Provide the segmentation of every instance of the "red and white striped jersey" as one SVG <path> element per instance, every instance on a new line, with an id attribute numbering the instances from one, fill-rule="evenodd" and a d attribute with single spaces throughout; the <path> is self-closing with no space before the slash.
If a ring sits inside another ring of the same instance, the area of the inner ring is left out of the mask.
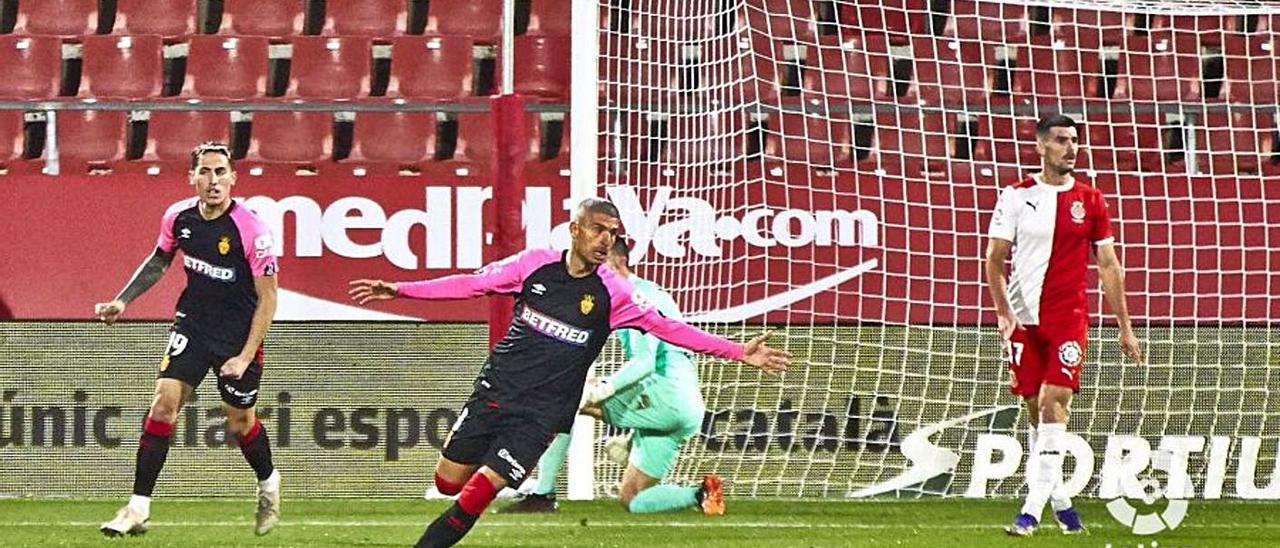
<path id="1" fill-rule="evenodd" d="M 1013 242 L 1012 269 L 1007 289 L 1008 301 L 1022 325 L 1036 325 L 1052 330 L 1077 328 L 1087 323 L 1085 290 L 1089 247 L 1113 243 L 1110 218 L 1105 201 L 1100 191 L 1077 178 L 1056 186 L 1042 183 L 1038 175 L 1031 175 L 1001 193 L 989 227 L 988 236 Z"/>

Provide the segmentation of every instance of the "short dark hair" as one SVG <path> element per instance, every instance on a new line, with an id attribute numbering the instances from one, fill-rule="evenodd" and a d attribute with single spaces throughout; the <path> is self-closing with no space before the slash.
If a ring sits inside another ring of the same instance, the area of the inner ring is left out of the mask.
<path id="1" fill-rule="evenodd" d="M 202 143 L 193 148 L 191 152 L 191 157 L 190 170 L 195 171 L 201 156 L 207 153 L 215 153 L 224 155 L 227 159 L 229 166 L 234 167 L 231 151 L 228 145 L 223 143 L 210 141 Z"/>
<path id="2" fill-rule="evenodd" d="M 1068 116 L 1059 114 L 1042 117 L 1038 122 L 1036 128 L 1037 137 L 1043 137 L 1047 136 L 1052 128 L 1059 127 L 1078 129 L 1076 121 Z"/>
<path id="3" fill-rule="evenodd" d="M 594 213 L 598 213 L 608 215 L 613 218 L 620 218 L 620 214 L 616 206 L 607 200 L 596 198 L 587 198 L 580 203 L 578 207 L 583 210 Z"/>

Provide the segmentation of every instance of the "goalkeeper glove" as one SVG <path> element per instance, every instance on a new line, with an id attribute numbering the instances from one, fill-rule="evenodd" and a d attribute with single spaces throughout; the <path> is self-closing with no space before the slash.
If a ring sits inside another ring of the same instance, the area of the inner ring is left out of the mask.
<path id="1" fill-rule="evenodd" d="M 584 392 L 583 406 L 596 406 L 613 395 L 616 390 L 609 376 L 602 378 L 594 377 L 588 380 Z"/>

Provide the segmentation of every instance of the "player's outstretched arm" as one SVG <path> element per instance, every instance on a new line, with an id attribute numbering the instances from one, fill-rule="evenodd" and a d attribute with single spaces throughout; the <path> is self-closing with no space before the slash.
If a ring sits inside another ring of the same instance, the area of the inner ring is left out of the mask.
<path id="1" fill-rule="evenodd" d="M 1129 314 L 1127 308 L 1127 302 L 1124 284 L 1124 273 L 1123 268 L 1116 254 L 1113 243 L 1106 243 L 1096 247 L 1096 256 L 1101 284 L 1108 303 L 1116 317 L 1120 332 L 1118 341 L 1123 353 L 1138 363 L 1142 364 L 1142 355 L 1140 344 L 1133 331 Z"/>
<path id="2" fill-rule="evenodd" d="M 765 333 L 755 337 L 745 344 L 740 344 L 709 333 L 678 320 L 667 318 L 650 310 L 644 317 L 644 322 L 641 326 L 665 342 L 697 352 L 740 361 L 757 368 L 771 375 L 776 375 L 786 370 L 790 363 L 790 354 L 782 350 L 770 347 L 765 344 L 771 333 Z"/>
<path id="3" fill-rule="evenodd" d="M 145 259 L 122 290 L 112 301 L 96 304 L 94 315 L 109 325 L 113 324 L 123 313 L 128 304 L 154 286 L 162 277 L 175 256 L 174 251 L 166 252 L 157 247 L 152 254 Z"/>
<path id="4" fill-rule="evenodd" d="M 524 251 L 488 265 L 474 273 L 455 275 L 429 280 L 396 283 L 369 279 L 352 280 L 349 284 L 349 295 L 361 305 L 376 300 L 388 300 L 400 297 L 430 300 L 461 299 L 493 294 L 515 294 L 520 292 L 526 274 L 539 266 L 558 259 L 558 252 L 540 249 Z"/>

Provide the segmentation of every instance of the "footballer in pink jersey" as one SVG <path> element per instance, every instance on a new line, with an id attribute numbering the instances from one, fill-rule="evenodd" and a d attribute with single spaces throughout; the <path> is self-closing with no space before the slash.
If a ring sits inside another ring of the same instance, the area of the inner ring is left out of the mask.
<path id="1" fill-rule="evenodd" d="M 108 536 L 136 535 L 146 531 L 152 492 L 165 461 L 179 411 L 210 370 L 214 370 L 230 436 L 234 437 L 258 479 L 258 498 L 255 533 L 262 535 L 273 529 L 279 518 L 279 475 L 273 466 L 269 438 L 254 410 L 263 367 L 262 344 L 276 309 L 277 263 L 270 231 L 254 213 L 230 196 L 236 179 L 228 146 L 207 142 L 192 150 L 190 180 L 198 195 L 173 204 L 163 215 L 156 248 L 115 299 L 95 306 L 95 315 L 112 325 L 130 303 L 160 280 L 180 249 L 188 283 L 178 302 L 165 354 L 160 363 L 154 398 L 144 425 L 137 453 L 133 493 L 129 503 L 99 529 Z"/>
<path id="2" fill-rule="evenodd" d="M 1100 192 L 1073 172 L 1079 148 L 1077 124 L 1069 117 L 1058 115 L 1042 118 L 1037 126 L 1037 147 L 1043 169 L 1002 191 L 990 222 L 985 271 L 997 312 L 999 333 L 1007 342 L 1012 393 L 1024 398 L 1029 414 L 1028 497 L 1007 533 L 1026 537 L 1037 529 L 1044 504 L 1051 501 L 1058 522 L 1065 533 L 1081 533 L 1085 529 L 1064 488 L 1062 473 L 1068 409 L 1073 394 L 1079 390 L 1081 370 L 1087 350 L 1086 270 L 1091 249 L 1096 257 L 1104 292 L 1119 324 L 1121 350 L 1136 361 L 1141 359 L 1140 347 L 1132 329 L 1125 300 L 1123 270 L 1116 255 L 1107 206 Z M 1012 268 L 1006 285 L 1005 262 L 1013 249 Z"/>
<path id="3" fill-rule="evenodd" d="M 437 488 L 442 494 L 460 494 L 457 502 L 431 523 L 417 544 L 419 548 L 451 546 L 463 538 L 503 486 L 516 487 L 526 478 L 557 433 L 568 432 L 578 408 L 589 366 L 598 356 L 612 330 L 629 327 L 644 330 L 671 344 L 724 358 L 738 360 L 773 374 L 786 369 L 790 355 L 764 345 L 767 335 L 758 336 L 744 345 L 718 337 L 663 315 L 634 290 L 630 280 L 603 266 L 620 226 L 619 213 L 611 202 L 589 198 L 580 205 L 570 226 L 572 245 L 566 253 L 547 249 L 527 250 L 473 273 L 417 282 L 391 283 L 378 280 L 353 280 L 350 293 L 360 304 L 398 297 L 425 299 L 457 299 L 503 293 L 517 297 L 512 321 L 503 339 L 494 346 L 444 446 L 434 475 Z"/>

